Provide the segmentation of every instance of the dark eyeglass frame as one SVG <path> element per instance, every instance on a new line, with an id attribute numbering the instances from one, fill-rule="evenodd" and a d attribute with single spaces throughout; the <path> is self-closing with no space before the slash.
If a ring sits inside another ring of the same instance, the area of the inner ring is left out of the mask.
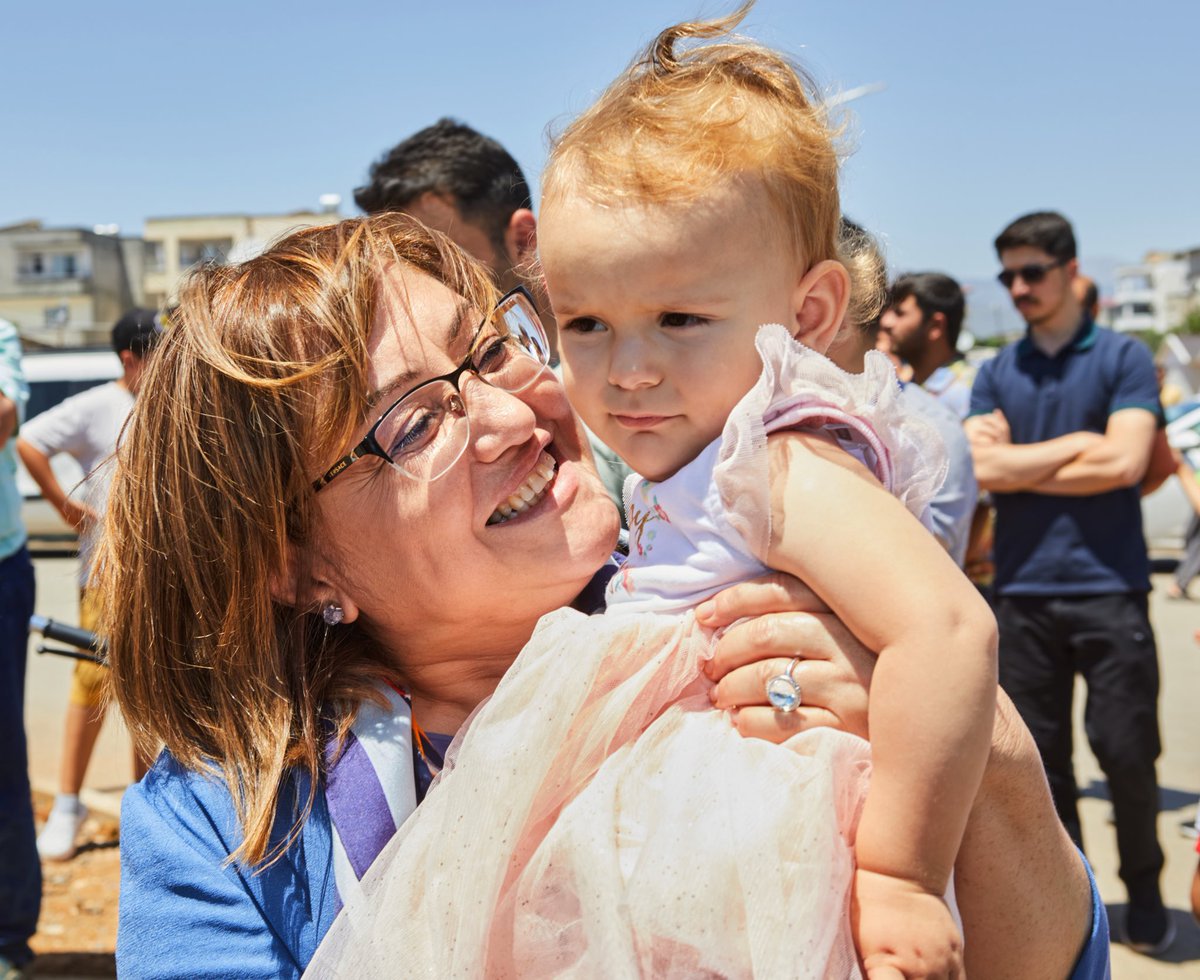
<path id="1" fill-rule="evenodd" d="M 517 286 L 506 293 L 498 300 L 490 315 L 484 318 L 472 339 L 469 352 L 465 358 L 457 367 L 443 375 L 428 379 L 407 390 L 381 413 L 365 436 L 349 453 L 342 457 L 319 478 L 312 483 L 314 492 L 319 492 L 357 460 L 366 456 L 376 456 L 395 466 L 393 459 L 378 441 L 376 434 L 379 427 L 402 401 L 423 388 L 441 382 L 448 382 L 462 398 L 461 381 L 463 374 L 474 373 L 484 384 L 490 384 L 471 363 L 478 352 L 478 338 L 509 299 L 516 295 L 523 297 L 535 315 L 535 323 L 540 332 L 544 350 L 548 353 L 548 341 L 539 317 L 536 313 L 536 304 L 529 290 L 523 286 Z M 524 353 L 517 356 L 528 356 L 544 368 L 548 362 Z M 521 391 L 537 378 L 536 372 L 526 384 L 514 390 Z"/>
<path id="2" fill-rule="evenodd" d="M 1031 263 L 1015 269 L 1004 269 L 995 277 L 1006 289 L 1010 289 L 1019 276 L 1027 285 L 1035 285 L 1043 281 L 1049 270 L 1066 265 L 1066 260 L 1056 260 L 1049 263 Z"/>

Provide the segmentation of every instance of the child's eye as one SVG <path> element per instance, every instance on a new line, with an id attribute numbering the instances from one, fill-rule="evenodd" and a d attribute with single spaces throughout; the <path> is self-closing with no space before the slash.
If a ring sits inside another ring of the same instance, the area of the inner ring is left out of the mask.
<path id="1" fill-rule="evenodd" d="M 565 325 L 561 326 L 562 330 L 583 334 L 595 333 L 605 329 L 604 325 L 597 319 L 590 317 L 577 317 L 568 321 Z"/>
<path id="2" fill-rule="evenodd" d="M 664 327 L 675 328 L 694 326 L 703 324 L 707 322 L 705 318 L 692 314 L 677 312 L 668 312 L 661 315 L 660 320 L 660 325 Z"/>

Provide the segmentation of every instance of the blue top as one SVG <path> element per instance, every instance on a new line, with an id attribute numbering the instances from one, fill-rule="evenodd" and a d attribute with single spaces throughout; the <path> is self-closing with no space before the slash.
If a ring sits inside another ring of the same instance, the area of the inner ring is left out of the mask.
<path id="1" fill-rule="evenodd" d="M 1137 486 L 1086 496 L 1056 496 L 1025 492 L 993 494 L 996 511 L 995 550 L 997 594 L 1059 596 L 1143 592 L 1149 590 L 1149 567 L 1143 535 L 1139 491 Z M 1141 341 L 1100 328 L 1085 318 L 1072 341 L 1051 358 L 1038 349 L 1028 335 L 982 365 L 972 389 L 971 416 L 1000 409 L 1008 420 L 1014 444 L 1038 443 L 1077 431 L 1104 433 L 1110 416 L 1121 409 L 1136 408 L 1159 412 L 1157 383 L 1150 353 Z"/>
<path id="2" fill-rule="evenodd" d="M 16 433 L 9 433 L 6 440 L 0 437 L 4 444 L 0 451 L 0 561 L 17 552 L 25 542 L 26 536 L 21 517 L 21 496 L 16 482 L 17 460 L 15 448 Z M 18 425 L 23 418 L 30 390 L 22 372 L 20 342 L 16 328 L 6 320 L 0 320 L 0 393 L 16 404 Z"/>

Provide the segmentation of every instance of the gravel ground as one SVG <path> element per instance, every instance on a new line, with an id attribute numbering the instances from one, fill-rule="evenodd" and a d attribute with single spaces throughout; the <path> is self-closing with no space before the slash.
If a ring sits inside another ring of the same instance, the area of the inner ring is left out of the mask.
<path id="1" fill-rule="evenodd" d="M 88 818 L 82 829 L 80 850 L 72 860 L 64 862 L 43 862 L 43 897 L 38 931 L 30 942 L 37 956 L 31 972 L 34 977 L 116 977 L 114 954 L 117 923 L 119 876 L 118 821 L 106 815 L 93 815 Z M 39 829 L 53 802 L 49 795 L 34 792 L 34 803 Z"/>

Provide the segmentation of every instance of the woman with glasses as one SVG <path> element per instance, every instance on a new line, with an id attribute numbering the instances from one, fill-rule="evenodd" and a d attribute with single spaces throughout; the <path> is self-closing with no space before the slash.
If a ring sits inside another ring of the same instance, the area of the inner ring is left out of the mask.
<path id="1" fill-rule="evenodd" d="M 548 346 L 529 296 L 517 291 L 497 300 L 485 272 L 445 240 L 400 216 L 383 215 L 295 233 L 248 263 L 202 268 L 188 280 L 122 442 L 99 566 L 114 692 L 138 744 L 164 750 L 148 776 L 126 794 L 122 817 L 122 891 L 117 963 L 124 976 L 296 977 L 380 850 L 424 796 L 453 736 L 510 667 L 541 616 L 567 604 L 592 612 L 612 571 L 618 520 L 584 448 L 579 424 L 547 363 Z M 1058 914 L 1057 942 L 1073 942 L 1070 922 L 1087 915 L 1087 883 L 1072 852 L 1062 853 L 1039 765 L 1026 733 L 1001 711 L 992 758 L 957 867 L 968 942 L 1002 944 L 1018 900 L 1029 889 Z M 716 648 L 713 670 L 765 701 L 763 680 L 783 670 L 798 651 L 812 660 L 803 707 L 785 716 L 746 711 L 743 729 L 780 740 L 802 725 L 833 724 L 864 735 L 871 656 L 794 580 L 739 585 L 718 597 L 704 622 L 718 628 L 744 616 L 773 615 L 729 629 Z"/>

